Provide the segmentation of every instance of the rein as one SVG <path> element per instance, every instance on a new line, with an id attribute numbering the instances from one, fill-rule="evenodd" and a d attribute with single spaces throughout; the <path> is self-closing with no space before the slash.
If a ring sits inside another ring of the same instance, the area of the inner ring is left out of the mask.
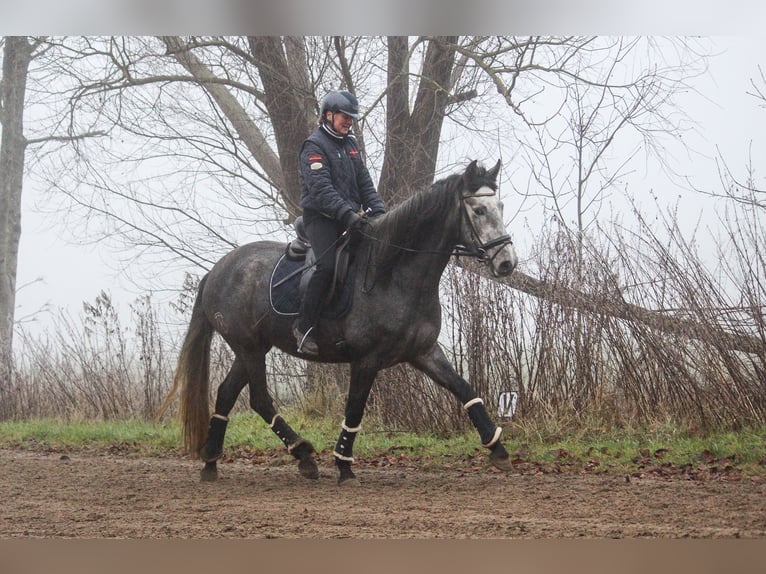
<path id="1" fill-rule="evenodd" d="M 509 235 L 505 234 L 486 242 L 482 241 L 467 211 L 465 200 L 470 198 L 494 195 L 494 193 L 486 193 L 484 194 L 473 194 L 461 196 L 461 208 L 462 214 L 467 222 L 473 238 L 476 240 L 476 245 L 469 248 L 461 244 L 456 245 L 451 251 L 437 250 L 429 250 L 410 248 L 394 244 L 386 241 L 386 245 L 405 252 L 421 254 L 446 255 L 457 256 L 455 257 L 466 256 L 475 257 L 481 264 L 492 260 L 500 253 L 500 249 L 489 259 L 486 252 L 496 247 L 502 247 L 513 243 Z M 363 234 L 370 239 L 382 243 L 385 241 L 371 235 Z"/>

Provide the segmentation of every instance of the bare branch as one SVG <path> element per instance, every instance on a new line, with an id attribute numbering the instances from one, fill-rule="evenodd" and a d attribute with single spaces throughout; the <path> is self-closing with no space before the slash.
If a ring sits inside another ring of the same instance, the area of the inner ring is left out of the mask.
<path id="1" fill-rule="evenodd" d="M 89 138 L 98 137 L 103 137 L 109 134 L 104 131 L 99 130 L 97 131 L 89 132 L 71 136 L 50 136 L 35 138 L 31 138 L 26 141 L 29 146 L 53 142 L 62 143 L 70 143 Z"/>

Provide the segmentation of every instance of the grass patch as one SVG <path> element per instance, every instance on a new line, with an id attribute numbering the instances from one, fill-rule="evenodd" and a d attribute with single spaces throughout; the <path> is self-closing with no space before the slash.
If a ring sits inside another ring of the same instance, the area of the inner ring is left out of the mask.
<path id="1" fill-rule="evenodd" d="M 707 469 L 734 469 L 742 476 L 766 476 L 766 428 L 745 429 L 737 432 L 716 432 L 705 435 L 670 428 L 603 432 L 578 431 L 565 435 L 546 436 L 535 429 L 511 425 L 505 429 L 504 444 L 521 471 L 619 473 L 655 472 L 670 468 L 675 473 Z M 52 419 L 0 422 L 0 447 L 62 451 L 83 449 L 129 455 L 154 456 L 177 455 L 181 453 L 178 424 L 174 421 L 156 424 L 144 421 L 73 422 Z M 389 465 L 401 464 L 433 469 L 486 464 L 486 453 L 473 431 L 445 436 L 392 431 L 378 426 L 371 420 L 363 428 L 355 445 L 355 455 L 360 464 Z M 227 432 L 225 446 L 227 452 L 240 453 L 284 451 L 282 445 L 260 417 L 248 413 L 233 416 Z M 331 418 L 315 418 L 287 412 L 285 417 L 299 434 L 311 441 L 319 452 L 331 456 L 341 423 Z"/>
<path id="2" fill-rule="evenodd" d="M 506 435 L 514 438 L 505 441 L 510 453 L 514 447 L 519 455 L 528 459 L 552 463 L 556 461 L 588 466 L 590 470 L 599 469 L 606 472 L 629 473 L 642 469 L 670 468 L 687 469 L 735 466 L 744 475 L 766 475 L 766 427 L 751 428 L 738 431 L 719 431 L 702 434 L 695 432 L 684 432 L 672 427 L 659 427 L 651 429 L 635 429 L 605 432 L 579 431 L 567 436 L 546 438 L 538 433 L 523 429 L 511 429 Z"/>
<path id="3" fill-rule="evenodd" d="M 0 444 L 7 447 L 33 448 L 54 450 L 107 449 L 133 444 L 142 454 L 155 455 L 172 452 L 178 449 L 179 431 L 177 425 L 168 423 L 156 424 L 144 421 L 64 421 L 56 419 L 37 419 L 26 421 L 0 422 Z"/>

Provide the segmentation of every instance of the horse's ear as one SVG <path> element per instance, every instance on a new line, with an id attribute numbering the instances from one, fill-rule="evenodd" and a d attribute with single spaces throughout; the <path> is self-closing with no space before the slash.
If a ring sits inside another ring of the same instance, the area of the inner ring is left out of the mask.
<path id="1" fill-rule="evenodd" d="M 473 160 L 468 166 L 465 171 L 463 177 L 463 178 L 467 185 L 474 181 L 477 173 L 477 160 Z"/>
<path id="2" fill-rule="evenodd" d="M 501 166 L 501 162 L 499 159 L 496 164 L 492 169 L 487 172 L 487 177 L 492 181 L 496 181 Z"/>

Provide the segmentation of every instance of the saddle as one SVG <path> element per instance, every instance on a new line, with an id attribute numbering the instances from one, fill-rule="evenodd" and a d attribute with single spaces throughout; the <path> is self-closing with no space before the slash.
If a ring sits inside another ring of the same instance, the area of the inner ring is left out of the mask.
<path id="1" fill-rule="evenodd" d="M 294 224 L 296 236 L 286 247 L 285 252 L 275 265 L 270 281 L 270 296 L 272 308 L 278 313 L 284 315 L 297 315 L 309 281 L 315 270 L 316 258 L 305 231 L 305 226 L 302 217 L 298 217 Z M 348 278 L 352 260 L 351 254 L 348 248 L 350 236 L 346 234 L 335 249 L 335 270 L 332 283 L 325 300 L 322 316 L 326 318 L 339 318 L 347 312 L 350 306 L 352 287 Z"/>

